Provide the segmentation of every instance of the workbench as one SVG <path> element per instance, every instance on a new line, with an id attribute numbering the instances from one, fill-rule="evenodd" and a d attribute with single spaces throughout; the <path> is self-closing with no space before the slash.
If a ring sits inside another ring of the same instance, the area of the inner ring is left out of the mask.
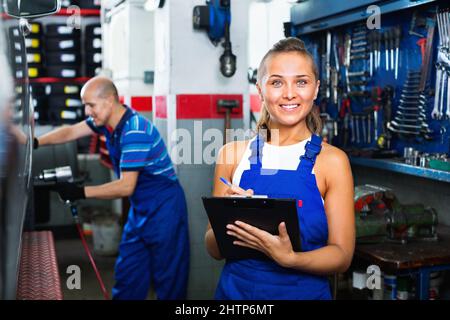
<path id="1" fill-rule="evenodd" d="M 430 273 L 439 271 L 450 270 L 450 227 L 444 226 L 438 226 L 437 230 L 439 239 L 438 241 L 412 241 L 406 244 L 401 244 L 389 242 L 386 238 L 379 239 L 379 243 L 356 244 L 354 257 L 358 259 L 380 267 L 383 272 L 399 276 L 417 274 L 417 291 L 419 300 L 428 300 L 429 289 Z"/>

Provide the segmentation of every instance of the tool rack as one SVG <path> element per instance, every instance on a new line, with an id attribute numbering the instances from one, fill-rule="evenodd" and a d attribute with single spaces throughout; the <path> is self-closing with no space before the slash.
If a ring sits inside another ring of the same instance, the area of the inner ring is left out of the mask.
<path id="1" fill-rule="evenodd" d="M 285 36 L 294 36 L 303 40 L 319 68 L 321 87 L 316 103 L 324 120 L 325 130 L 322 134 L 326 136 L 329 143 L 339 147 L 348 153 L 352 165 L 365 168 L 373 168 L 378 180 L 390 184 L 401 185 L 400 179 L 412 184 L 420 182 L 427 188 L 431 184 L 441 187 L 450 181 L 450 172 L 406 163 L 403 157 L 405 148 L 413 148 L 425 154 L 450 154 L 450 115 L 445 115 L 450 108 L 449 81 L 444 82 L 443 90 L 438 91 L 436 83 L 443 80 L 445 72 L 450 72 L 450 65 L 444 67 L 450 52 L 448 48 L 450 33 L 443 32 L 442 13 L 449 13 L 450 4 L 446 1 L 421 0 L 417 1 L 403 0 L 356 0 L 348 1 L 306 0 L 294 5 L 291 10 L 291 21 L 285 24 Z M 417 275 L 418 299 L 428 299 L 430 271 L 449 270 L 448 256 L 432 251 L 440 248 L 433 243 L 425 244 L 432 248 L 427 251 L 433 258 L 429 261 L 422 261 L 420 267 L 390 268 L 378 259 L 376 248 L 392 249 L 394 263 L 401 258 L 406 261 L 412 257 L 402 258 L 402 251 L 414 251 L 416 247 L 396 245 L 391 248 L 383 243 L 365 247 L 358 245 L 354 256 L 376 264 L 397 275 Z M 401 176 L 377 174 L 379 169 L 411 176 L 407 179 Z M 379 12 L 380 28 L 370 29 L 372 19 Z M 432 115 L 435 104 L 443 109 L 442 116 Z M 406 125 L 404 132 L 394 132 L 402 123 Z M 408 132 L 413 124 L 419 124 L 414 134 Z M 370 139 L 362 134 L 363 129 L 373 135 Z M 430 192 L 418 188 L 417 196 L 420 200 L 421 192 Z M 377 120 L 377 139 L 375 139 L 375 116 Z M 346 55 L 353 55 L 355 59 L 348 61 Z M 441 199 L 437 194 L 435 199 L 427 199 L 432 202 Z M 429 183 L 420 179 L 434 180 Z M 446 18 L 450 24 L 450 14 Z"/>
<path id="2" fill-rule="evenodd" d="M 447 1 L 421 0 L 417 1 L 405 0 L 388 1 L 358 0 L 348 1 L 306 0 L 294 5 L 291 10 L 291 21 L 285 24 L 285 36 L 296 36 L 303 40 L 319 67 L 321 86 L 317 102 L 324 120 L 327 141 L 347 151 L 358 164 L 407 174 L 420 175 L 442 181 L 448 181 L 448 177 L 444 177 L 436 170 L 410 165 L 402 166 L 392 165 L 387 161 L 372 159 L 367 163 L 357 158 L 401 158 L 407 146 L 426 154 L 448 155 L 450 142 L 450 96 L 449 83 L 445 78 L 450 72 L 448 43 L 450 39 L 450 24 L 449 5 Z M 441 116 L 432 115 L 435 104 L 442 108 Z M 436 79 L 444 82 L 439 93 Z M 442 27 L 443 18 L 449 24 L 446 28 Z M 380 24 L 375 25 L 377 14 Z"/>

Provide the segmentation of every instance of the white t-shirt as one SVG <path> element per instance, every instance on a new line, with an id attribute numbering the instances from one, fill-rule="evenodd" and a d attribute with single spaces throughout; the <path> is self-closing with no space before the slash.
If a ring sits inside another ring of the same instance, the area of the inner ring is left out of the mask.
<path id="1" fill-rule="evenodd" d="M 295 144 L 284 146 L 278 146 L 272 145 L 266 142 L 264 143 L 262 153 L 262 168 L 267 169 L 290 170 L 295 171 L 299 165 L 301 156 L 305 154 L 305 146 L 307 142 L 311 140 L 311 137 Z M 240 162 L 237 167 L 232 178 L 232 183 L 238 186 L 239 184 L 244 170 L 250 170 L 250 163 L 249 158 L 251 154 L 250 145 L 256 138 L 256 136 L 250 140 Z"/>

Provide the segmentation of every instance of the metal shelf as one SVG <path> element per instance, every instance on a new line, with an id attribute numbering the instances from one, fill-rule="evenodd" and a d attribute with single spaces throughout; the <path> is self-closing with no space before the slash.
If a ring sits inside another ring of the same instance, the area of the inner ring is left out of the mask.
<path id="1" fill-rule="evenodd" d="M 351 164 L 368 167 L 391 171 L 403 174 L 411 175 L 434 180 L 445 182 L 450 182 L 450 172 L 415 166 L 410 165 L 403 163 L 390 160 L 382 159 L 374 159 L 354 157 L 350 157 Z"/>
<path id="2" fill-rule="evenodd" d="M 384 14 L 414 7 L 435 1 L 437 0 L 385 0 L 381 1 L 357 0 L 345 2 L 345 6 L 341 1 L 332 2 L 327 0 L 315 0 L 313 1 L 306 1 L 292 6 L 291 11 L 291 22 L 294 30 L 293 36 L 297 36 L 328 29 L 359 21 L 366 20 L 370 15 L 367 10 L 369 4 L 376 4 L 379 8 L 381 13 Z"/>
<path id="3" fill-rule="evenodd" d="M 29 82 L 32 83 L 51 83 L 70 82 L 87 82 L 92 77 L 86 77 L 68 78 L 64 78 L 46 77 L 40 77 L 36 78 L 29 78 Z"/>
<path id="4" fill-rule="evenodd" d="M 100 9 L 80 9 L 79 13 L 74 11 L 76 10 L 69 10 L 66 8 L 61 8 L 60 11 L 49 16 L 71 16 L 76 13 L 77 13 L 81 16 L 85 17 L 90 16 L 100 17 L 101 13 Z M 14 19 L 16 18 L 11 17 L 7 14 L 4 12 L 0 12 L 0 16 L 3 20 Z M 47 16 L 43 16 L 45 17 L 39 17 L 41 18 L 49 17 Z"/>
<path id="5" fill-rule="evenodd" d="M 100 16 L 100 9 L 84 9 L 82 7 L 78 13 L 82 16 Z M 55 13 L 55 15 L 60 16 L 72 16 L 75 12 L 75 10 L 70 10 L 66 8 L 61 8 L 59 12 Z"/>

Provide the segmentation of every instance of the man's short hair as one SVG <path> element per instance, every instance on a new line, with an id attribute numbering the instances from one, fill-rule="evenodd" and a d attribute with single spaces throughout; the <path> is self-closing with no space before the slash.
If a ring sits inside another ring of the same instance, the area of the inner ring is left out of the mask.
<path id="1" fill-rule="evenodd" d="M 103 81 L 97 84 L 97 93 L 99 97 L 103 98 L 107 98 L 112 95 L 115 101 L 115 102 L 119 102 L 118 90 L 112 81 Z"/>

